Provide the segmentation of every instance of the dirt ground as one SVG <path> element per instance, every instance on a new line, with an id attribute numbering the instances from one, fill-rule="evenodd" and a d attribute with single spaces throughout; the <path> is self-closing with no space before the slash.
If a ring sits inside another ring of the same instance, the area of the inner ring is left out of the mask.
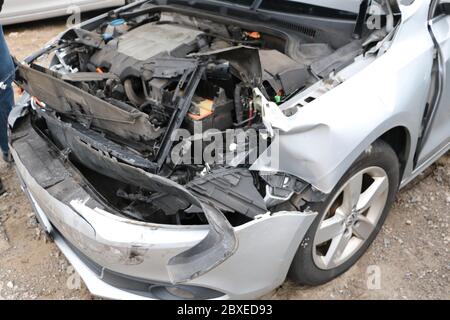
<path id="1" fill-rule="evenodd" d="M 287 281 L 281 288 L 264 297 L 268 299 L 450 299 L 450 231 L 449 227 L 450 197 L 450 152 L 429 170 L 399 194 L 398 199 L 379 236 L 364 257 L 348 272 L 329 284 L 314 288 L 299 287 Z M 7 194 L 0 197 L 0 299 L 93 299 L 82 282 L 79 284 L 72 268 L 53 243 L 49 242 L 39 231 L 31 208 L 21 189 L 13 167 L 9 167 L 0 160 L 0 174 L 8 190 Z M 6 39 L 13 55 L 21 60 L 65 29 L 65 18 L 46 21 L 5 28 Z"/>

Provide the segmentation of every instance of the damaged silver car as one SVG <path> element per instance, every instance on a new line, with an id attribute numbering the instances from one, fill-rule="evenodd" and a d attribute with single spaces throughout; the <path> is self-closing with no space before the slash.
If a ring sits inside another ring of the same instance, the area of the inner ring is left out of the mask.
<path id="1" fill-rule="evenodd" d="M 40 222 L 84 280 L 93 295 L 121 299 L 239 299 L 260 297 L 283 283 L 288 276 L 299 284 L 319 285 L 336 278 L 356 263 L 376 237 L 395 199 L 397 191 L 450 149 L 450 83 L 446 76 L 450 70 L 450 2 L 442 0 L 404 1 L 397 0 L 307 1 L 243 0 L 237 1 L 151 0 L 136 2 L 93 19 L 67 31 L 23 62 L 16 61 L 16 83 L 26 91 L 10 117 L 10 144 L 19 175 Z M 225 138 L 231 132 L 244 133 L 242 139 Z M 227 141 L 221 144 L 207 144 L 213 140 Z M 209 152 L 214 161 L 201 156 Z M 50 56 L 50 66 L 41 62 Z"/>

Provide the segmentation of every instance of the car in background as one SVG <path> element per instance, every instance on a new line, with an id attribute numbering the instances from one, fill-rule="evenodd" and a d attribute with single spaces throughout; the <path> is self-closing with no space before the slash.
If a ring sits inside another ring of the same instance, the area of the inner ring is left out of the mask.
<path id="1" fill-rule="evenodd" d="M 123 5 L 131 1 L 123 0 L 43 0 L 39 1 L 27 0 L 6 0 L 2 11 L 0 15 L 0 24 L 5 25 L 14 24 L 38 20 L 73 14 L 75 12 L 70 9 L 77 5 L 82 12 Z"/>

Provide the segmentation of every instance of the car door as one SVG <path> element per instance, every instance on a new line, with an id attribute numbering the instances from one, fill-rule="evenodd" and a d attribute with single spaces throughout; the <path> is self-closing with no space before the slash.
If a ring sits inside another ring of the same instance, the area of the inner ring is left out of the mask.
<path id="1" fill-rule="evenodd" d="M 441 151 L 445 150 L 450 144 L 450 0 L 434 0 L 430 12 L 430 17 L 429 28 L 437 47 L 437 62 L 436 69 L 439 76 L 436 86 L 436 99 L 434 104 L 427 107 L 430 111 L 428 116 L 426 115 L 422 133 L 419 143 L 417 157 L 417 165 L 419 166 Z"/>
<path id="2" fill-rule="evenodd" d="M 29 21 L 33 20 L 37 16 L 45 19 L 46 15 L 51 16 L 55 16 L 56 14 L 61 12 L 63 14 L 67 8 L 71 4 L 71 0 L 42 0 L 38 1 L 32 0 L 5 0 L 5 1 L 2 13 L 0 15 L 0 21 L 6 24 L 13 23 L 17 23 L 25 21 Z"/>

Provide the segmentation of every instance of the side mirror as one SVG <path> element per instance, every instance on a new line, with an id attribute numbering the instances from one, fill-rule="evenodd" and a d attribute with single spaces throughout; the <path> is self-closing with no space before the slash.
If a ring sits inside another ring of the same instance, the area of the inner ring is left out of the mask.
<path id="1" fill-rule="evenodd" d="M 450 0 L 440 0 L 440 2 L 439 4 L 443 13 L 447 15 L 450 15 Z"/>

